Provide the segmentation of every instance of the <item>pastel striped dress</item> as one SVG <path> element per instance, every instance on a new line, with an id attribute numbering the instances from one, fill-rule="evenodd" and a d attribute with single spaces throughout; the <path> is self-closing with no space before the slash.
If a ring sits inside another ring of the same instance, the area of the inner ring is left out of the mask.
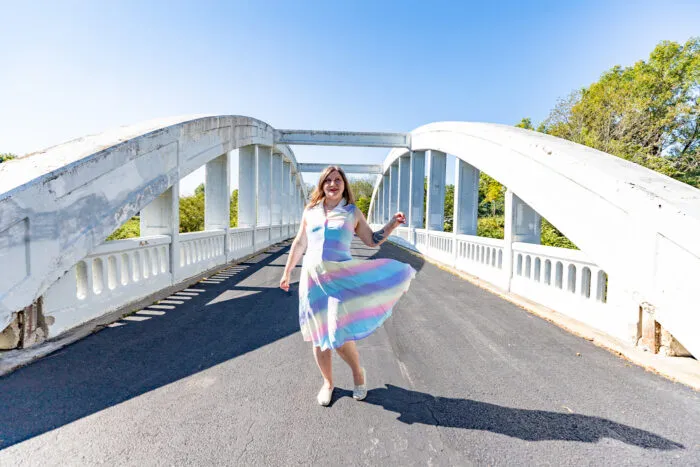
<path id="1" fill-rule="evenodd" d="M 352 258 L 350 248 L 354 233 L 356 206 L 346 203 L 344 199 L 326 216 L 322 202 L 305 212 L 306 220 L 307 250 L 303 261 L 299 289 L 299 318 L 303 338 L 323 350 L 340 347 L 347 341 L 361 339 L 371 334 L 391 315 L 393 307 L 407 289 L 416 272 L 411 266 L 391 259 L 358 260 Z"/>

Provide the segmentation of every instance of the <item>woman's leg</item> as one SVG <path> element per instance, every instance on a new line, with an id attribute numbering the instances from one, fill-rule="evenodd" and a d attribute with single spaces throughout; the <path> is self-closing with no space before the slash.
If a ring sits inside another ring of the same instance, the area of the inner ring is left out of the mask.
<path id="1" fill-rule="evenodd" d="M 332 370 L 332 353 L 330 349 L 323 351 L 318 347 L 314 346 L 313 349 L 315 360 L 319 368 L 324 379 L 324 387 L 333 387 Z"/>
<path id="2" fill-rule="evenodd" d="M 340 347 L 336 349 L 337 352 L 341 357 L 351 368 L 353 375 L 354 385 L 361 385 L 365 383 L 364 378 L 360 364 L 360 359 L 358 351 L 354 341 L 348 341 Z"/>

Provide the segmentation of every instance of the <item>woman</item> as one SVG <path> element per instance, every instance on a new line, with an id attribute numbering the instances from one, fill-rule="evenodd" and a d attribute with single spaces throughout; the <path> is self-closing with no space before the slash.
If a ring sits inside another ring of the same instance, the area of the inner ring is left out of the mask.
<path id="1" fill-rule="evenodd" d="M 344 172 L 338 166 L 329 166 L 323 172 L 303 214 L 299 231 L 293 242 L 280 284 L 283 290 L 288 291 L 291 272 L 305 252 L 299 286 L 299 320 L 304 341 L 312 341 L 315 360 L 323 377 L 324 383 L 316 399 L 321 406 L 329 406 L 334 388 L 332 373 L 332 348 L 352 369 L 354 384 L 353 399 L 362 400 L 367 395 L 366 373 L 360 364 L 359 355 L 354 341 L 366 337 L 376 330 L 391 314 L 393 306 L 408 288 L 415 271 L 411 266 L 391 259 L 353 260 L 349 249 L 355 232 L 366 246 L 375 247 L 383 243 L 397 226 L 405 222 L 404 214 L 398 211 L 383 229 L 373 233 L 362 212 L 357 208 Z"/>

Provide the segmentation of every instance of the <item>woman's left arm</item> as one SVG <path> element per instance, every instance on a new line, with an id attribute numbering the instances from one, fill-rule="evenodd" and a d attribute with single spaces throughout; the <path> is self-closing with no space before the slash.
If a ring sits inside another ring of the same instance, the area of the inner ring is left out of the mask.
<path id="1" fill-rule="evenodd" d="M 404 214 L 401 212 L 397 212 L 387 224 L 381 229 L 375 232 L 373 232 L 360 209 L 356 207 L 356 220 L 355 231 L 358 236 L 366 246 L 375 247 L 381 245 L 399 225 L 406 222 Z"/>

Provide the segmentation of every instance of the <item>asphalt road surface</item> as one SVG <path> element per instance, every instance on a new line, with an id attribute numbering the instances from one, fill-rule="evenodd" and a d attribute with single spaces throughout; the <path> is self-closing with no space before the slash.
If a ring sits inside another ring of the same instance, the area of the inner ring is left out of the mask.
<path id="1" fill-rule="evenodd" d="M 296 287 L 288 294 L 277 288 L 288 250 L 286 243 L 228 270 L 211 283 L 199 283 L 162 308 L 139 313 L 0 379 L 0 466 L 13 465 L 323 465 L 700 465 L 700 394 L 650 373 L 390 244 L 374 250 L 355 243 L 355 257 L 392 257 L 414 265 L 419 274 L 380 331 L 358 343 L 370 390 L 366 401 L 353 401 L 351 372 L 338 356 L 334 357 L 336 391 L 330 408 L 319 407 L 314 399 L 322 381 L 313 360 L 310 345 L 302 340 L 298 327 Z"/>

